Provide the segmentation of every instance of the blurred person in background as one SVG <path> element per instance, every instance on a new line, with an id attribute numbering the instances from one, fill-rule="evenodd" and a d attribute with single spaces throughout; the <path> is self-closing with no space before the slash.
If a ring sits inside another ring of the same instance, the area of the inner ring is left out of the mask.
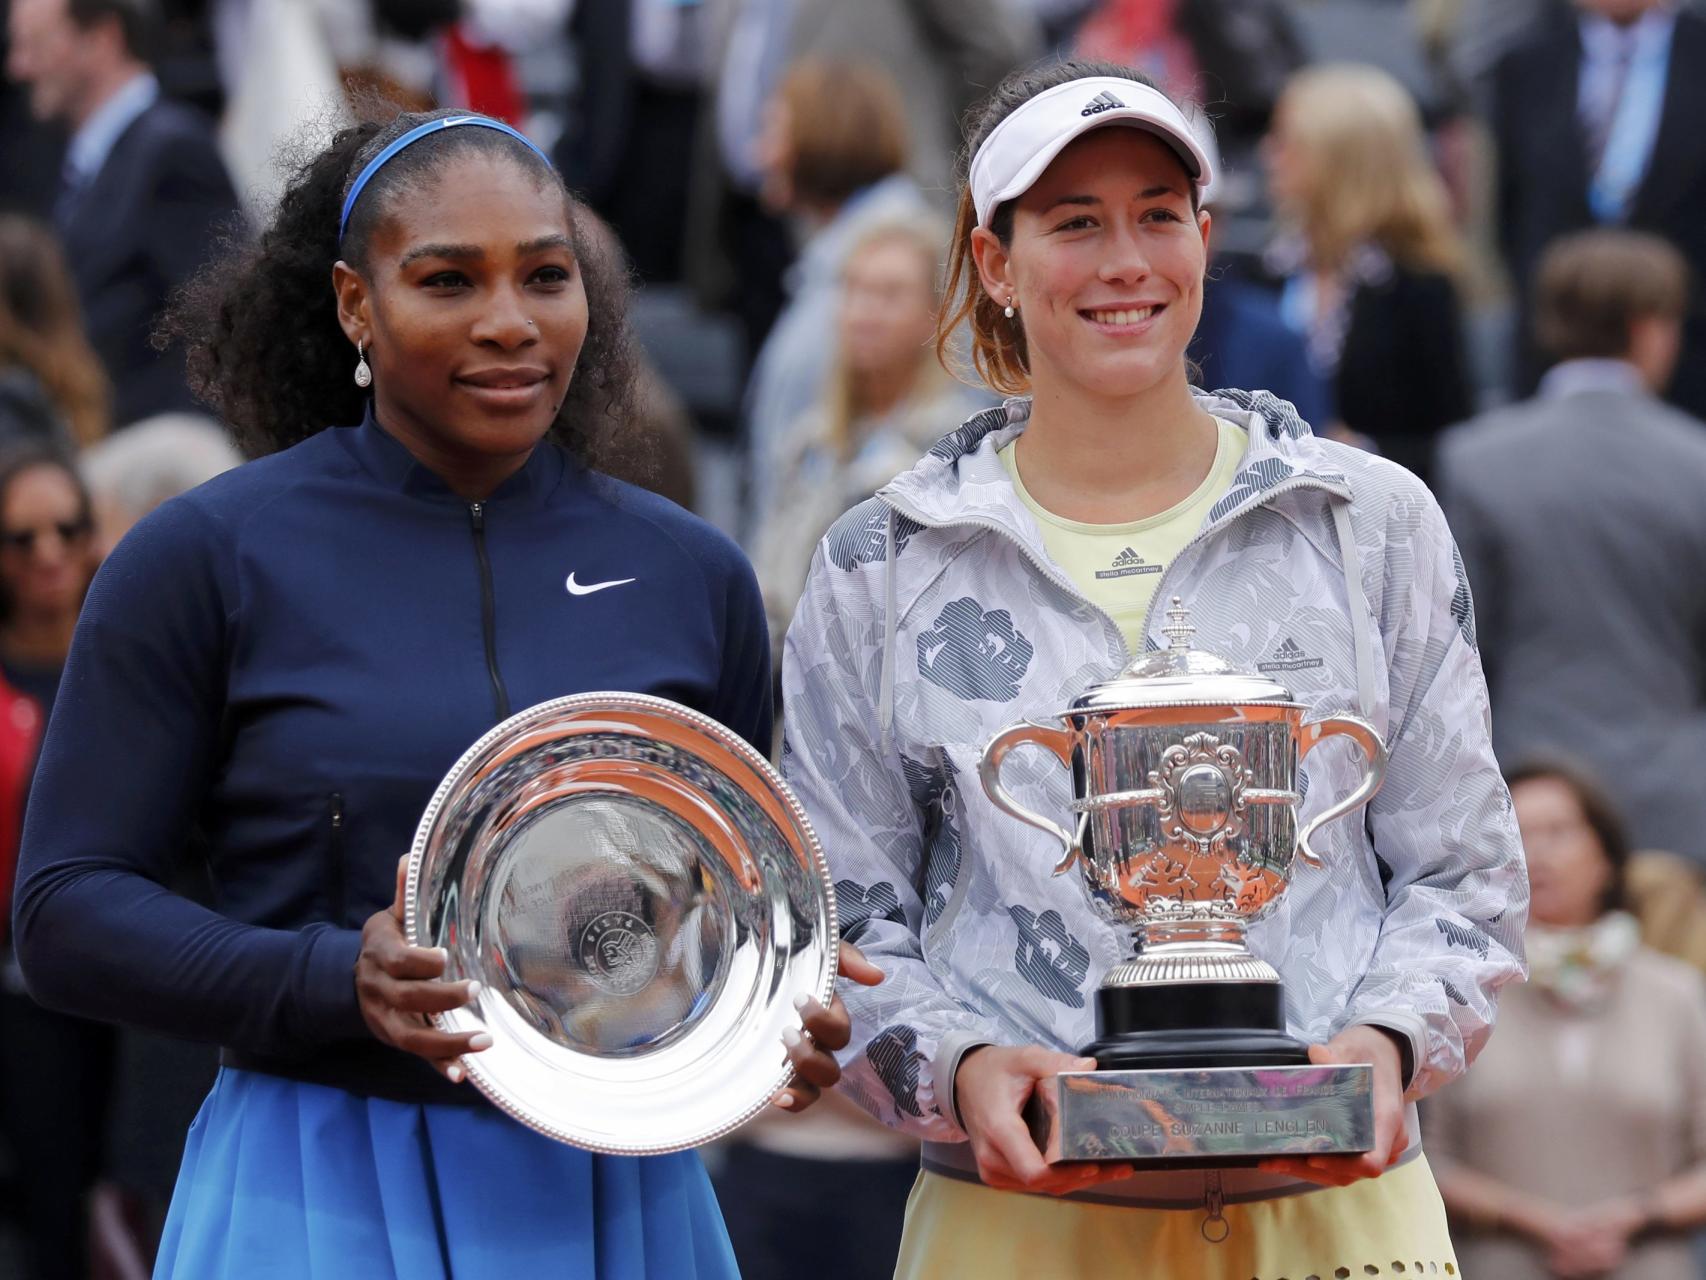
<path id="1" fill-rule="evenodd" d="M 5 138 L 5 146 L 0 148 L 0 209 L 43 219 L 50 218 L 66 141 L 59 126 L 36 120 L 30 110 L 28 88 L 0 74 L 0 137 Z M 9 56 L 8 16 L 12 0 L 0 0 L 0 67 L 4 67 Z"/>
<path id="2" fill-rule="evenodd" d="M 652 284 L 676 281 L 681 277 L 687 199 L 707 67 L 708 5 L 702 0 L 582 0 L 574 6 L 569 25 L 579 77 L 571 121 L 559 140 L 555 157 L 572 187 L 608 222 L 626 247 L 641 281 Z"/>
<path id="3" fill-rule="evenodd" d="M 1688 965 L 1642 946 L 1636 921 L 1625 909 L 1624 875 L 1629 845 L 1612 804 L 1589 777 L 1564 764 L 1534 762 L 1507 775 L 1530 874 L 1529 982 L 1506 991 L 1498 1031 L 1466 1076 L 1424 1105 L 1424 1130 L 1465 1276 L 1517 1280 L 1589 1277 L 1622 1280 L 1694 1280 L 1699 1275 L 1689 1233 L 1706 1223 L 1706 980 Z"/>
<path id="4" fill-rule="evenodd" d="M 766 109 L 760 149 L 764 204 L 792 222 L 801 247 L 788 279 L 789 298 L 757 356 L 747 394 L 748 526 L 756 530 L 771 512 L 780 475 L 793 449 L 792 431 L 822 394 L 831 367 L 833 346 L 825 337 L 835 331 L 845 257 L 867 225 L 922 214 L 928 210 L 917 183 L 906 173 L 910 136 L 903 101 L 890 75 L 876 65 L 809 60 L 791 66 Z"/>
<path id="5" fill-rule="evenodd" d="M 98 550 L 104 558 L 135 523 L 166 501 L 242 463 L 243 457 L 224 430 L 209 417 L 191 414 L 170 414 L 148 419 L 96 444 L 81 455 L 80 468 L 91 493 Z"/>
<path id="6" fill-rule="evenodd" d="M 1672 851 L 1706 863 L 1706 796 L 1696 766 L 1706 749 L 1706 491 L 1706 426 L 1657 399 L 1677 360 L 1687 308 L 1687 270 L 1677 250 L 1643 233 L 1602 230 L 1567 236 L 1548 249 L 1539 267 L 1533 304 L 1537 343 L 1556 360 L 1534 399 L 1492 412 L 1447 434 L 1438 459 L 1438 487 L 1473 590 L 1492 706 L 1495 750 L 1504 760 L 1560 750 L 1582 758 L 1614 793 L 1638 846 Z"/>
<path id="7" fill-rule="evenodd" d="M 689 222 L 689 271 L 700 303 L 736 313 L 756 350 L 783 303 L 778 291 L 787 260 L 775 244 L 775 224 L 762 199 L 765 108 L 792 64 L 800 62 L 868 63 L 883 68 L 893 82 L 909 132 L 907 167 L 926 195 L 946 209 L 962 114 L 986 88 L 1042 52 L 1038 8 L 1081 4 L 1079 0 L 841 0 L 706 0 L 711 34 L 708 125 L 701 135 Z"/>
<path id="8" fill-rule="evenodd" d="M 1235 171 L 1242 167 L 1270 126 L 1275 103 L 1290 78 L 1308 61 L 1290 0 L 1101 0 L 1076 35 L 1076 56 L 1127 63 L 1151 75 L 1173 95 L 1203 104 L 1215 118 L 1215 132 Z"/>
<path id="9" fill-rule="evenodd" d="M 859 0 L 793 0 L 788 29 L 790 59 L 864 63 L 882 68 L 890 76 L 902 100 L 909 136 L 908 170 L 944 215 L 950 211 L 962 118 L 995 84 L 1042 53 L 1042 31 L 1029 5 L 1015 0 Z"/>
<path id="10" fill-rule="evenodd" d="M 1290 82 L 1279 100 L 1263 151 L 1280 234 L 1266 254 L 1265 267 L 1282 282 L 1281 314 L 1304 339 L 1314 368 L 1329 383 L 1332 416 L 1316 426 L 1330 436 L 1372 446 L 1427 481 L 1436 434 L 1472 411 L 1455 279 L 1462 257 L 1445 187 L 1429 156 L 1419 114 L 1407 91 L 1390 75 L 1373 67 L 1339 64 L 1306 69 Z"/>
<path id="11" fill-rule="evenodd" d="M 41 735 L 55 699 L 79 610 L 97 564 L 90 499 L 68 458 L 44 443 L 15 444 L 0 457 L 0 906 L 0 1102 L 0 1135 L 18 1170 L 12 1199 L 23 1244 L 24 1280 L 87 1280 L 88 1200 L 101 1168 L 113 1078 L 114 1034 L 110 1027 L 42 1008 L 26 994 L 9 944 L 10 906 L 23 814 Z"/>
<path id="12" fill-rule="evenodd" d="M 107 433 L 109 392 L 106 376 L 84 332 L 75 291 L 57 241 L 45 226 L 19 215 L 0 215 L 0 447 L 19 438 L 48 441 L 67 449 L 92 445 Z"/>
<path id="13" fill-rule="evenodd" d="M 1302 336 L 1285 323 L 1275 292 L 1250 279 L 1236 255 L 1221 254 L 1211 245 L 1209 267 L 1205 273 L 1202 311 L 1186 355 L 1194 366 L 1193 381 L 1203 387 L 1262 388 L 1290 402 L 1304 422 L 1325 423 L 1330 419 L 1328 386 L 1310 362 Z M 1222 201 L 1226 190 L 1215 128 L 1202 110 L 1191 110 L 1187 116 L 1214 168 L 1216 179 L 1201 192 L 1202 207 L 1218 221 L 1224 212 L 1237 217 Z"/>
<path id="14" fill-rule="evenodd" d="M 1706 41 L 1706 18 L 1696 5 L 1667 0 L 1553 0 L 1530 34 L 1496 61 L 1488 83 L 1489 120 L 1498 150 L 1498 229 L 1505 258 L 1522 301 L 1530 301 L 1541 254 L 1561 234 L 1598 225 L 1653 232 L 1675 243 L 1697 277 L 1706 275 Z M 1684 351 L 1667 398 L 1697 418 L 1706 418 L 1706 297 L 1696 296 L 1685 320 Z M 1534 389 L 1545 353 L 1531 345 L 1525 346 L 1518 382 L 1525 394 Z"/>
<path id="15" fill-rule="evenodd" d="M 932 344 L 941 297 L 941 259 L 948 241 L 948 227 L 932 215 L 871 226 L 850 249 L 843 271 L 833 368 L 819 401 L 789 433 L 794 449 L 782 468 L 775 499 L 755 540 L 754 565 L 764 594 L 775 660 L 779 663 L 782 640 L 804 584 L 814 548 L 835 520 L 900 472 L 912 466 L 945 430 L 991 400 L 951 377 L 935 357 Z"/>
<path id="16" fill-rule="evenodd" d="M 164 98 L 147 60 L 156 23 L 153 0 L 11 0 L 7 75 L 29 85 L 32 111 L 38 119 L 59 121 L 72 131 L 53 214 L 90 336 L 113 387 L 113 422 L 121 426 L 154 413 L 195 408 L 186 380 L 182 353 L 157 350 L 150 338 L 168 299 L 206 259 L 220 233 L 236 225 L 236 198 L 208 121 L 190 108 Z"/>

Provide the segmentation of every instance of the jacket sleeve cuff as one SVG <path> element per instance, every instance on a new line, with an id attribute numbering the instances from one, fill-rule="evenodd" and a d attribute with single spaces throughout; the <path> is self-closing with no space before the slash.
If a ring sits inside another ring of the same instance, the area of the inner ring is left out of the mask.
<path id="1" fill-rule="evenodd" d="M 306 1036 L 321 1042 L 369 1038 L 371 1034 L 362 1015 L 354 981 L 354 968 L 361 949 L 362 937 L 360 931 L 327 927 L 315 935 L 309 943 L 302 997 L 303 1025 Z"/>
<path id="2" fill-rule="evenodd" d="M 1420 1066 L 1425 1059 L 1427 1028 L 1424 1019 L 1409 1011 L 1393 1008 L 1377 1008 L 1355 1016 L 1349 1025 L 1367 1025 L 1390 1032 L 1397 1041 L 1401 1056 L 1401 1080 L 1406 1095 L 1412 1086 Z"/>
<path id="3" fill-rule="evenodd" d="M 940 1040 L 934 1057 L 932 1082 L 935 1095 L 943 1112 L 959 1130 L 965 1131 L 958 1112 L 955 1090 L 955 1081 L 960 1062 L 972 1049 L 996 1043 L 988 1035 L 977 1032 L 964 1031 L 951 1033 Z"/>

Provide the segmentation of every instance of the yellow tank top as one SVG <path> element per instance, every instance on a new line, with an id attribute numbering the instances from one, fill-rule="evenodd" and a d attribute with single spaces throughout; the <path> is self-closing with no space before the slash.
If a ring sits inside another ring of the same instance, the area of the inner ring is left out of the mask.
<path id="1" fill-rule="evenodd" d="M 1202 526 L 1215 502 L 1229 490 L 1247 445 L 1247 432 L 1233 423 L 1217 418 L 1219 439 L 1212 467 L 1198 488 L 1178 504 L 1144 520 L 1118 524 L 1094 524 L 1065 519 L 1043 508 L 1026 489 L 1015 458 L 1016 439 L 998 452 L 1020 499 L 1037 520 L 1046 552 L 1084 596 L 1112 617 L 1133 654 L 1144 650 L 1144 622 L 1163 571 Z"/>

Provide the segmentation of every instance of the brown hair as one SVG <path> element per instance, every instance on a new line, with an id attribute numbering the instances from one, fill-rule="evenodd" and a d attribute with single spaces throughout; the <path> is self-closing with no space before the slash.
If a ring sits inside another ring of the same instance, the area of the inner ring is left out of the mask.
<path id="1" fill-rule="evenodd" d="M 76 294 L 56 238 L 44 225 L 17 215 L 0 215 L 0 365 L 21 366 L 34 376 L 69 427 L 73 440 L 83 448 L 102 438 L 108 430 L 109 390 L 104 370 L 85 336 Z"/>
<path id="2" fill-rule="evenodd" d="M 1620 358 L 1629 354 L 1634 321 L 1651 317 L 1680 319 L 1686 308 L 1690 274 L 1684 256 L 1665 240 L 1653 234 L 1613 229 L 1596 229 L 1560 237 L 1543 252 L 1536 273 L 1534 296 L 1534 326 L 1537 343 L 1556 360 L 1583 358 Z"/>
<path id="3" fill-rule="evenodd" d="M 1289 81 L 1276 108 L 1288 136 L 1302 154 L 1304 191 L 1281 215 L 1300 230 L 1308 243 L 1312 264 L 1319 270 L 1337 270 L 1363 242 L 1373 242 L 1402 266 L 1452 275 L 1462 268 L 1463 254 L 1444 183 L 1429 154 L 1420 114 L 1410 95 L 1391 74 L 1369 65 L 1329 64 L 1302 70 Z"/>
<path id="4" fill-rule="evenodd" d="M 1600 915 L 1627 906 L 1626 871 L 1630 854 L 1630 844 L 1621 816 L 1614 801 L 1590 772 L 1575 763 L 1559 758 L 1536 757 L 1525 760 L 1505 771 L 1505 782 L 1512 791 L 1522 783 L 1532 781 L 1557 781 L 1573 794 L 1589 827 L 1593 832 L 1612 874 L 1599 904 Z"/>
<path id="5" fill-rule="evenodd" d="M 1001 122 L 1029 100 L 1050 89 L 1087 77 L 1119 77 L 1160 89 L 1150 77 L 1134 69 L 1114 63 L 1088 60 L 1063 60 L 1008 75 L 968 117 L 965 142 L 957 169 L 960 191 L 951 244 L 944 306 L 939 317 L 935 347 L 938 360 L 952 371 L 961 325 L 969 331 L 971 362 L 977 378 L 1005 396 L 1029 391 L 1028 351 L 1021 321 L 1006 318 L 1001 307 L 983 290 L 972 253 L 972 236 L 978 224 L 969 184 L 970 163 L 977 150 Z M 1005 247 L 1012 242 L 1014 200 L 998 206 L 989 227 Z M 1193 208 L 1199 195 L 1193 187 Z"/>
<path id="6" fill-rule="evenodd" d="M 792 65 L 776 91 L 776 99 L 787 113 L 789 124 L 789 181 L 796 200 L 806 204 L 837 207 L 863 188 L 903 169 L 908 161 L 908 127 L 901 93 L 889 73 L 877 64 L 806 58 Z"/>

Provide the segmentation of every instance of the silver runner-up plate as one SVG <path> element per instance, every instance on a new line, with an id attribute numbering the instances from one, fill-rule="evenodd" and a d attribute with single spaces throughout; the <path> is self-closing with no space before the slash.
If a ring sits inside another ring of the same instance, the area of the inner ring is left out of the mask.
<path id="1" fill-rule="evenodd" d="M 461 1060 L 472 1082 L 503 1111 L 554 1139 L 606 1154 L 655 1154 L 699 1145 L 729 1132 L 757 1114 L 791 1077 L 782 1031 L 801 1022 L 792 1001 L 807 992 L 827 1004 L 833 995 L 837 938 L 833 892 L 820 847 L 790 789 L 758 751 L 716 721 L 662 698 L 611 691 L 549 701 L 514 715 L 478 740 L 446 775 L 419 824 L 407 869 L 405 931 L 411 944 L 446 948 L 448 980 L 476 979 L 483 986 L 474 1003 L 433 1019 L 446 1032 L 490 1032 L 494 1044 Z"/>

